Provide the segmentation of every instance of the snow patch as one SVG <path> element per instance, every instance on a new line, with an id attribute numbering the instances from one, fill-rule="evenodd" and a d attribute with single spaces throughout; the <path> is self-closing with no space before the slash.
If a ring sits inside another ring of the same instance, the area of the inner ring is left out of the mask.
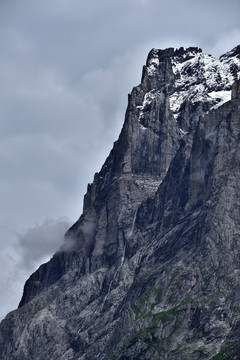
<path id="1" fill-rule="evenodd" d="M 175 78 L 175 89 L 173 93 L 170 97 L 170 108 L 176 120 L 182 105 L 187 100 L 194 104 L 199 101 L 209 101 L 209 97 L 213 104 L 212 108 L 216 108 L 231 99 L 231 85 L 236 80 L 230 68 L 233 63 L 238 70 L 238 78 L 240 73 L 240 60 L 236 57 L 230 59 L 228 58 L 224 58 L 219 60 L 210 55 L 202 53 L 189 53 L 188 56 L 176 56 L 172 58 L 172 67 Z M 188 58 L 190 54 L 192 58 Z"/>
<path id="2" fill-rule="evenodd" d="M 155 49 L 153 49 L 151 56 L 151 57 L 148 62 L 147 69 L 148 75 L 150 76 L 154 76 L 156 74 L 159 64 L 158 51 Z"/>
<path id="3" fill-rule="evenodd" d="M 151 91 L 145 94 L 144 99 L 142 105 L 143 106 L 138 106 L 136 107 L 140 110 L 139 115 L 139 122 L 143 116 L 145 111 L 146 111 L 146 107 L 148 107 L 156 97 L 158 92 L 157 92 L 154 90 Z"/>
<path id="4" fill-rule="evenodd" d="M 148 129 L 141 124 L 140 125 L 141 130 L 145 130 L 144 131 Z"/>
<path id="5" fill-rule="evenodd" d="M 180 132 L 182 135 L 186 135 L 187 133 L 188 132 L 184 131 L 180 128 L 179 127 Z"/>
<path id="6" fill-rule="evenodd" d="M 172 68 L 175 78 L 169 99 L 170 109 L 176 121 L 183 108 L 183 106 L 187 101 L 194 105 L 195 103 L 200 102 L 209 104 L 207 112 L 212 109 L 215 109 L 231 99 L 231 89 L 233 82 L 237 80 L 240 76 L 240 61 L 239 56 L 234 50 L 224 55 L 217 59 L 211 55 L 190 49 L 180 54 L 177 50 L 171 58 Z M 139 121 L 144 117 L 144 113 L 150 110 L 151 103 L 162 93 L 163 89 L 159 90 L 154 89 L 145 94 L 142 105 L 138 106 L 139 112 Z M 150 77 L 158 74 L 160 64 L 157 50 L 153 49 L 151 56 L 147 63 L 147 72 Z M 141 126 L 142 131 L 146 129 L 142 124 Z"/>
<path id="7" fill-rule="evenodd" d="M 216 109 L 222 105 L 226 102 L 230 101 L 231 99 L 231 90 L 223 90 L 221 91 L 213 91 L 209 93 L 208 92 L 208 96 L 212 99 L 214 99 L 217 103 L 213 106 L 209 110 Z"/>

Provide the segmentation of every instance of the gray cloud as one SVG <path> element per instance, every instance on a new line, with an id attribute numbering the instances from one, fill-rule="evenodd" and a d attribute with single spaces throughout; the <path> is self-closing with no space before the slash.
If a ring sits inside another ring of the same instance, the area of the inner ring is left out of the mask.
<path id="1" fill-rule="evenodd" d="M 142 66 L 145 62 L 147 54 L 152 47 L 158 48 L 188 46 L 198 46 L 217 56 L 229 50 L 239 43 L 240 28 L 239 17 L 240 4 L 238 0 L 220 1 L 216 0 L 196 2 L 188 0 L 127 0 L 103 1 L 91 0 L 84 3 L 77 0 L 56 0 L 42 1 L 32 0 L 12 1 L 2 0 L 0 7 L 0 76 L 1 80 L 0 95 L 0 163 L 1 167 L 0 190 L 1 215 L 0 220 L 0 262 L 5 265 L 0 279 L 1 313 L 5 313 L 14 307 L 19 300 L 28 268 L 41 254 L 54 252 L 58 246 L 57 242 L 59 226 L 51 225 L 44 219 L 68 217 L 70 224 L 81 215 L 83 198 L 88 182 L 92 181 L 94 172 L 99 170 L 121 129 L 127 104 L 127 93 L 140 82 Z M 47 232 L 48 240 L 36 243 Z M 16 277 L 16 264 L 21 264 L 21 272 L 19 267 Z M 20 243 L 17 234 L 23 234 Z M 13 297 L 11 305 L 6 299 Z"/>
<path id="2" fill-rule="evenodd" d="M 0 252 L 1 274 L 0 280 L 1 296 L 0 319 L 9 311 L 18 306 L 22 292 L 24 283 L 31 274 L 43 263 L 49 260 L 54 252 L 61 247 L 64 242 L 64 235 L 71 224 L 65 219 L 60 219 L 56 220 L 50 219 L 46 219 L 43 223 L 31 227 L 24 232 L 17 234 L 13 238 L 13 230 L 0 228 L 0 235 L 6 241 L 1 245 Z"/>
<path id="3" fill-rule="evenodd" d="M 69 222 L 65 219 L 59 220 L 47 219 L 40 225 L 36 225 L 30 228 L 23 234 L 18 234 L 19 240 L 17 244 L 17 249 L 19 249 L 21 253 L 22 262 L 21 266 L 32 270 L 40 261 L 44 261 L 45 258 L 49 258 L 64 242 L 64 235 L 70 226 Z"/>

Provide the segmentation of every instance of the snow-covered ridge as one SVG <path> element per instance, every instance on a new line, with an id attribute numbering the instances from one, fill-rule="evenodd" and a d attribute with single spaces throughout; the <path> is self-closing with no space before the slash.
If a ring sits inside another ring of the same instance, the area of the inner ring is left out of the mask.
<path id="1" fill-rule="evenodd" d="M 157 51 L 155 51 L 153 50 L 151 55 L 152 55 L 148 63 L 147 70 L 149 76 L 154 76 L 156 73 L 160 62 L 159 61 L 158 55 Z"/>
<path id="2" fill-rule="evenodd" d="M 170 97 L 170 107 L 176 117 L 184 101 L 188 100 L 194 103 L 198 101 L 210 102 L 214 108 L 218 107 L 231 98 L 231 85 L 236 79 L 236 74 L 234 75 L 231 71 L 232 64 L 236 65 L 238 69 L 238 78 L 240 73 L 240 61 L 237 56 L 229 58 L 228 56 L 221 59 L 217 59 L 208 54 L 202 53 L 192 53 L 190 59 L 183 61 L 183 57 L 175 56 L 171 59 L 172 63 L 172 67 L 175 77 L 175 91 Z"/>
<path id="3" fill-rule="evenodd" d="M 154 99 L 158 96 L 160 96 L 162 95 L 160 91 L 154 89 L 144 95 L 144 97 L 143 102 L 141 106 L 137 106 L 137 108 L 140 110 L 139 115 L 139 120 L 140 122 L 143 117 L 144 119 L 144 114 L 146 110 L 151 104 Z"/>
<path id="4" fill-rule="evenodd" d="M 153 77 L 157 75 L 161 66 L 161 61 L 166 58 L 170 59 L 174 76 L 174 83 L 170 95 L 170 108 L 175 118 L 177 119 L 184 103 L 188 101 L 193 104 L 199 102 L 208 103 L 208 110 L 216 108 L 231 99 L 231 89 L 232 83 L 240 77 L 240 45 L 229 52 L 223 55 L 218 59 L 208 54 L 203 53 L 201 49 L 192 47 L 185 50 L 181 48 L 177 50 L 171 49 L 161 50 L 154 49 L 150 52 L 147 64 L 147 72 L 149 77 Z M 157 92 L 153 90 L 146 94 L 140 110 L 140 119 L 144 113 L 144 109 L 148 107 Z"/>

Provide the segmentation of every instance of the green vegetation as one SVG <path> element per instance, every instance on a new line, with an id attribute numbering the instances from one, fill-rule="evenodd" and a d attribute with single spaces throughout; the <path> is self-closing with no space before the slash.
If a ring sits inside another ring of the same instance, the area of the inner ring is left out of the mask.
<path id="1" fill-rule="evenodd" d="M 164 323 L 171 322 L 173 321 L 176 316 L 176 313 L 177 307 L 175 307 L 168 310 L 153 314 L 150 314 L 153 316 L 153 320 L 158 320 Z"/>
<path id="2" fill-rule="evenodd" d="M 162 289 L 160 288 L 157 289 L 151 288 L 141 295 L 137 301 L 137 304 L 132 304 L 131 306 L 137 318 L 144 318 L 148 314 L 150 309 L 153 310 L 154 307 L 162 301 Z"/>
<path id="3" fill-rule="evenodd" d="M 156 302 L 157 304 L 161 302 L 162 300 L 162 290 L 163 289 L 160 288 L 156 289 Z"/>
<path id="4" fill-rule="evenodd" d="M 143 304 L 147 302 L 147 300 L 148 302 L 151 295 L 153 289 L 151 288 L 148 290 L 139 298 L 140 302 L 141 303 Z"/>
<path id="5" fill-rule="evenodd" d="M 176 304 L 176 299 L 172 293 L 165 302 L 170 305 L 170 308 L 161 311 L 161 303 L 163 300 L 163 291 L 160 287 L 156 289 L 152 287 L 138 298 L 135 303 L 131 305 L 131 307 L 136 316 L 135 320 L 138 327 L 142 325 L 142 328 L 131 335 L 124 343 L 125 346 L 130 347 L 136 342 L 140 342 L 145 350 L 144 351 L 154 354 L 157 352 L 159 356 L 168 351 L 172 344 L 174 334 L 181 328 L 183 321 L 183 314 L 180 309 L 180 307 L 193 302 L 193 300 L 189 298 L 184 301 L 174 306 L 174 302 Z M 162 336 L 162 327 L 167 324 L 168 324 L 169 333 Z M 155 311 L 159 308 L 160 311 Z"/>
<path id="6" fill-rule="evenodd" d="M 134 343 L 138 341 L 142 342 L 145 346 L 146 350 L 144 351 L 149 351 L 151 354 L 156 352 L 160 355 L 168 351 L 169 347 L 171 343 L 173 334 L 179 329 L 181 328 L 181 321 L 178 321 L 177 316 L 177 308 L 179 307 L 175 307 L 168 310 L 160 312 L 155 314 L 150 311 L 141 315 L 141 319 L 150 319 L 149 325 L 141 329 L 133 334 L 130 338 L 126 340 L 125 345 L 130 346 Z M 158 329 L 161 328 L 161 325 L 166 323 L 173 323 L 173 327 L 171 333 L 165 338 L 160 337 L 158 333 Z"/>
<path id="7" fill-rule="evenodd" d="M 234 355 L 239 355 L 240 351 L 240 344 L 239 344 L 235 342 L 228 342 L 230 343 L 226 343 L 226 345 L 218 354 L 213 357 L 212 356 L 212 360 L 232 360 Z"/>
<path id="8" fill-rule="evenodd" d="M 140 313 L 141 315 L 141 311 L 140 307 L 136 306 L 137 305 L 132 304 L 131 307 L 134 312 L 137 318 L 138 316 L 139 318 Z"/>
<path id="9" fill-rule="evenodd" d="M 130 335 L 118 348 L 119 356 L 124 355 L 121 351 L 121 349 L 130 348 L 139 342 L 143 352 L 146 353 L 147 358 L 158 355 L 160 359 L 164 353 L 168 352 L 174 339 L 174 334 L 181 328 L 183 321 L 183 314 L 179 308 L 194 301 L 189 298 L 182 302 L 165 310 L 156 312 L 158 304 L 160 311 L 161 309 L 161 303 L 163 300 L 163 292 L 162 288 L 156 288 L 152 287 L 145 292 L 145 293 L 141 295 L 131 307 L 135 315 L 135 319 L 133 321 L 133 329 L 137 330 Z M 103 360 L 114 360 L 118 358 L 115 350 L 112 354 L 108 354 Z M 168 323 L 168 333 L 164 335 L 162 333 L 162 327 Z"/>
<path id="10" fill-rule="evenodd" d="M 172 293 L 167 299 L 167 304 L 173 304 L 176 300 L 174 295 Z"/>

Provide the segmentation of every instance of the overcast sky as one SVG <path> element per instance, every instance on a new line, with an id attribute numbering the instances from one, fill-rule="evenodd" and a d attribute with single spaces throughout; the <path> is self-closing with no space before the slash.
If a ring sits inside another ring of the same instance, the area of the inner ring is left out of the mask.
<path id="1" fill-rule="evenodd" d="M 47 261 L 62 242 L 64 231 L 81 216 L 83 198 L 88 182 L 92 182 L 94 173 L 100 170 L 101 166 L 118 136 L 123 123 L 127 102 L 127 94 L 140 82 L 142 67 L 151 48 L 198 46 L 217 57 L 240 43 L 240 0 L 90 0 L 86 1 L 76 0 L 1 0 L 0 7 L 0 207 L 0 319 L 18 305 L 25 280 L 42 262 Z"/>

